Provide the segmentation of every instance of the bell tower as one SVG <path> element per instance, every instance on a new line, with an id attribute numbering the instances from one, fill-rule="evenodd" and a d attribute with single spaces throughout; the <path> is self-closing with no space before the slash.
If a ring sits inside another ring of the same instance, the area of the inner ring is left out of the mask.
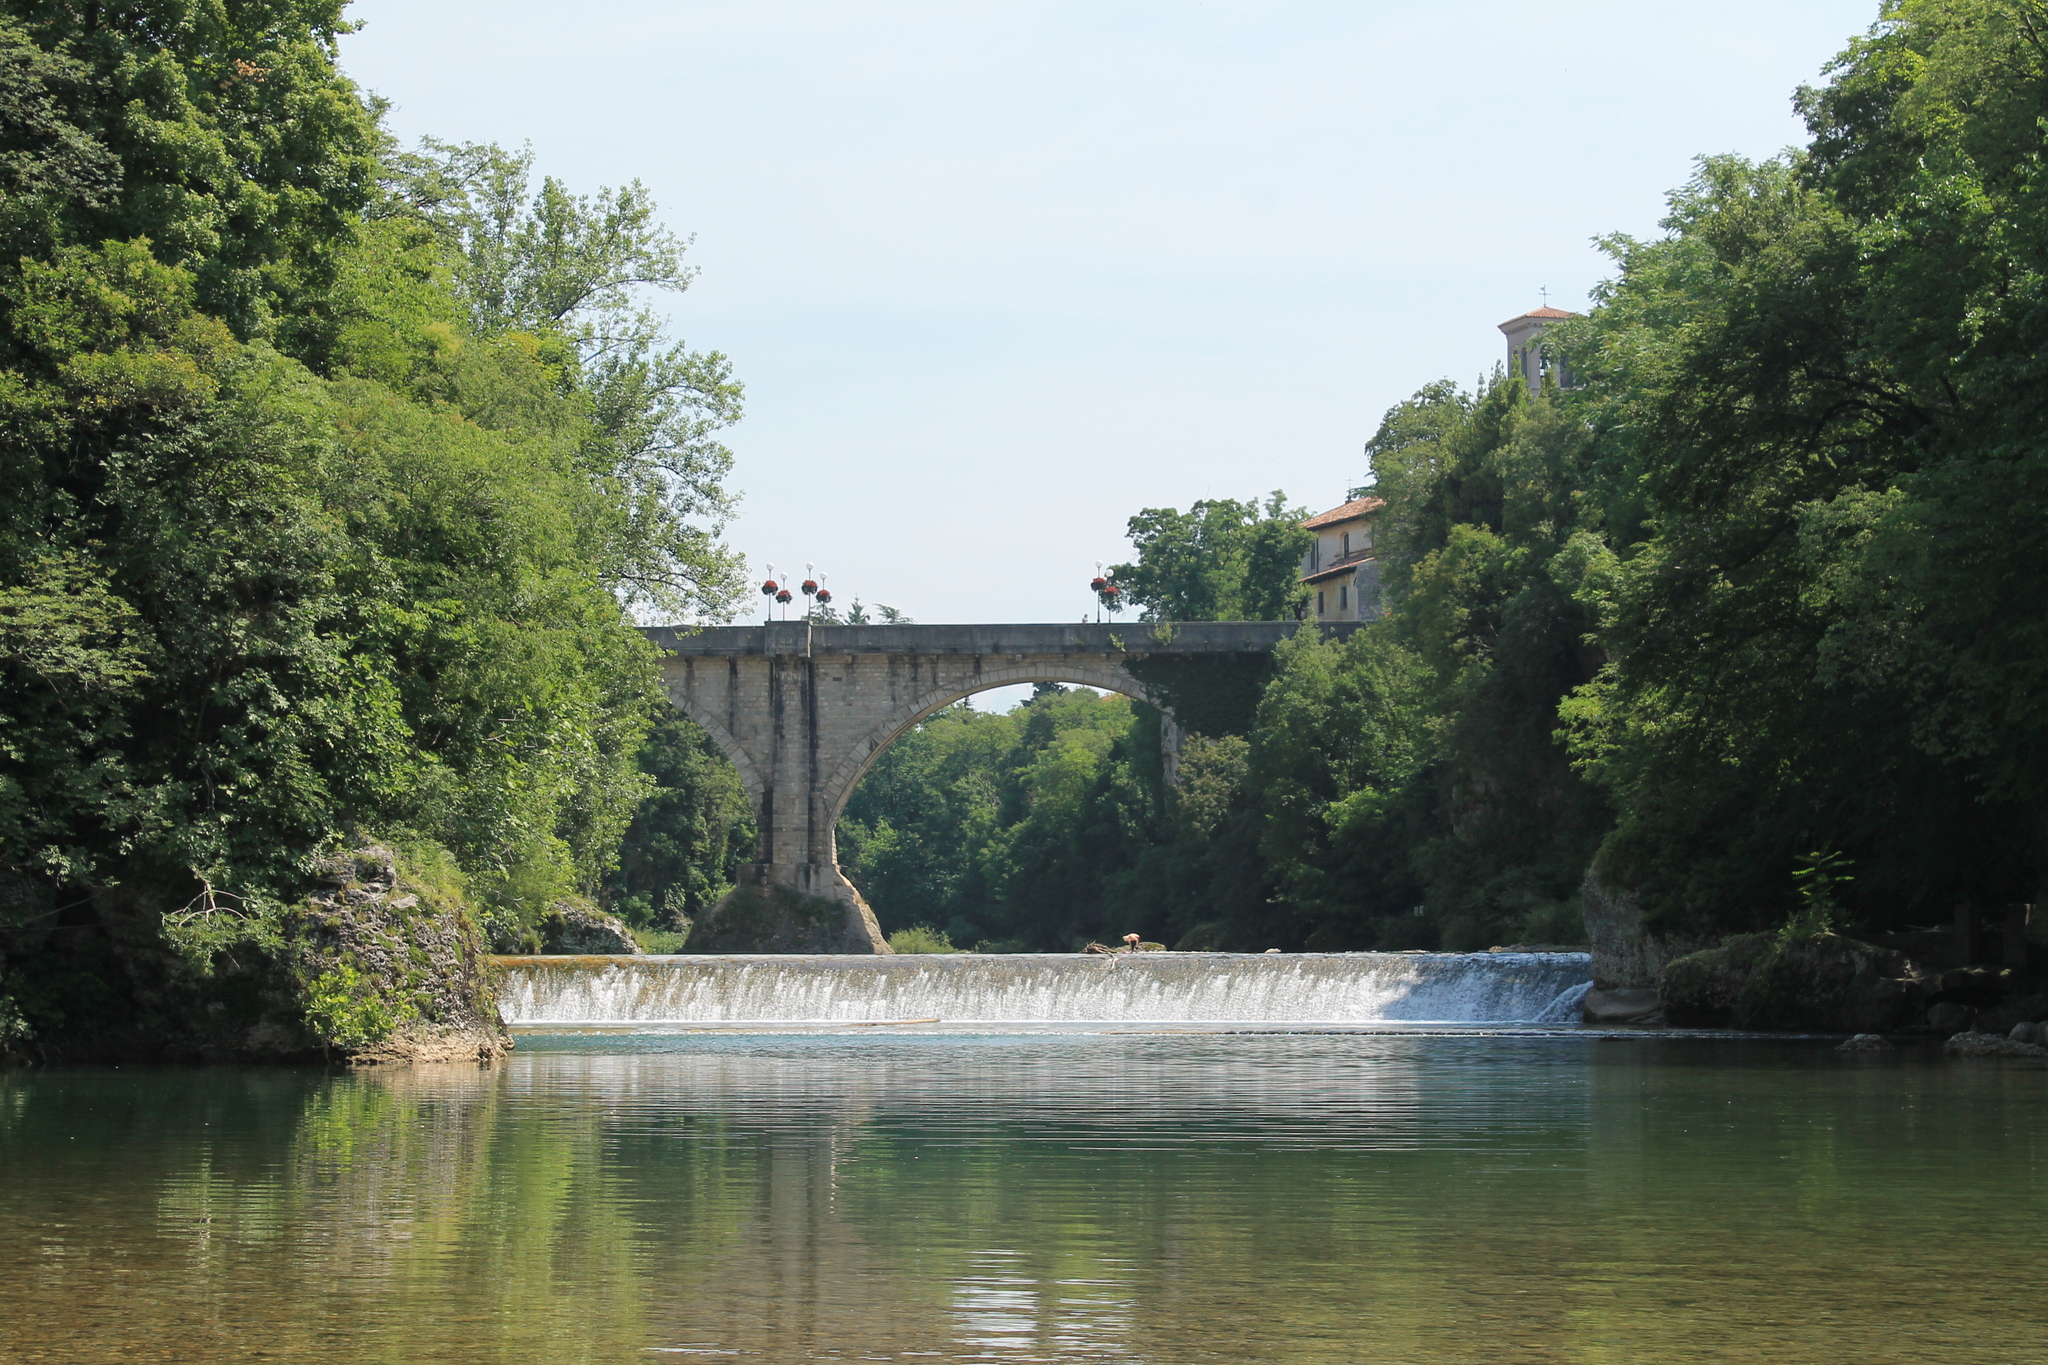
<path id="1" fill-rule="evenodd" d="M 1506 336 L 1508 365 L 1511 373 L 1520 373 L 1532 393 L 1539 389 L 1546 375 L 1554 375 L 1559 388 L 1571 388 L 1571 375 L 1561 359 L 1545 355 L 1537 340 L 1551 323 L 1580 316 L 1548 305 L 1499 323 L 1499 330 Z"/>

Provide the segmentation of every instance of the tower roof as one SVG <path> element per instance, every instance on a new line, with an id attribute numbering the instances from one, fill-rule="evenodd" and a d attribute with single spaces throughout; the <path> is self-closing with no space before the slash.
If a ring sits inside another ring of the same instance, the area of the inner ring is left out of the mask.
<path id="1" fill-rule="evenodd" d="M 1546 306 L 1511 318 L 1499 325 L 1503 329 L 1522 321 L 1531 319 L 1544 321 L 1570 319 L 1581 315 Z"/>

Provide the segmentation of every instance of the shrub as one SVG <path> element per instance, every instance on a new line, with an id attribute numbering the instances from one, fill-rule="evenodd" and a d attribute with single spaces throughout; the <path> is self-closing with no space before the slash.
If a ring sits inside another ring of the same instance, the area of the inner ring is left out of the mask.
<path id="1" fill-rule="evenodd" d="M 888 942 L 893 951 L 900 954 L 952 953 L 957 951 L 944 931 L 925 926 L 912 926 L 889 935 Z"/>

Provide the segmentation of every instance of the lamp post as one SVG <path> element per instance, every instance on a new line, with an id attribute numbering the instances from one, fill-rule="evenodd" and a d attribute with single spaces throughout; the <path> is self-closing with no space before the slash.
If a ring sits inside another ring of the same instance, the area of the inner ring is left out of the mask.
<path id="1" fill-rule="evenodd" d="M 815 571 L 815 564 L 806 563 L 805 576 L 798 587 L 806 600 L 804 619 L 810 619 L 813 603 L 822 606 L 829 606 L 833 596 L 824 585 L 827 575 Z M 770 613 L 778 606 L 782 609 L 782 619 L 787 619 L 787 607 L 796 597 L 787 584 L 777 578 L 774 564 L 765 565 L 766 576 L 759 590 L 771 603 Z M 771 614 L 769 620 L 777 619 Z"/>
<path id="2" fill-rule="evenodd" d="M 800 586 L 802 592 L 806 598 L 805 619 L 810 619 L 812 602 L 822 591 L 820 579 L 823 576 L 815 574 L 815 564 L 806 563 L 806 575 Z M 830 601 L 828 596 L 825 600 Z"/>
<path id="3" fill-rule="evenodd" d="M 1101 561 L 1096 561 L 1096 576 L 1090 581 L 1090 587 L 1097 600 L 1096 622 L 1100 625 L 1102 609 L 1107 609 L 1113 616 L 1122 609 L 1122 591 L 1113 579 L 1113 570 L 1105 574 Z"/>

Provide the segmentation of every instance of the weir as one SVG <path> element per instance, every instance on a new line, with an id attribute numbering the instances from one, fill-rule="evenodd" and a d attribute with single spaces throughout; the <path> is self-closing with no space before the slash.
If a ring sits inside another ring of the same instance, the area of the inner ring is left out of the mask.
<path id="1" fill-rule="evenodd" d="M 524 1030 L 889 1024 L 1324 1024 L 1443 1023 L 1476 1024 L 1574 1023 L 1592 971 L 1586 953 L 1360 953 L 1327 954 L 1141 954 L 593 956 L 502 957 L 501 1009 L 508 1025 Z"/>

